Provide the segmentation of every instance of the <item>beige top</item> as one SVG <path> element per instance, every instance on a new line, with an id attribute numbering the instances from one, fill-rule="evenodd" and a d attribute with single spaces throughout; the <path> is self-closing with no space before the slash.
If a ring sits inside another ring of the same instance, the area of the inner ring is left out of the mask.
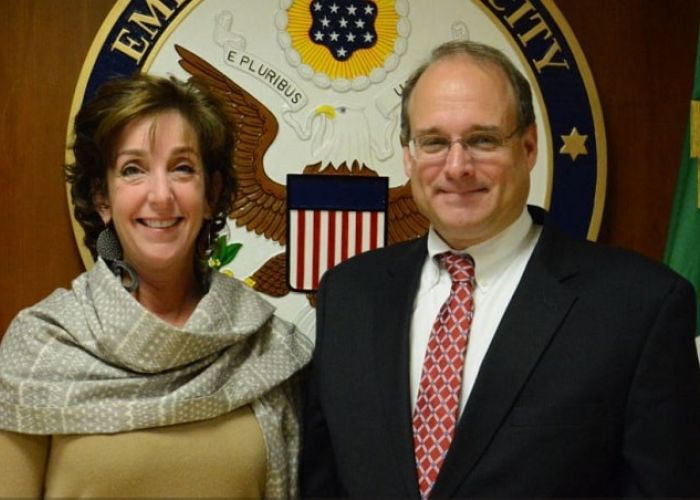
<path id="1" fill-rule="evenodd" d="M 246 434 L 195 422 L 217 422 L 239 408 L 251 408 L 264 444 L 264 465 L 265 477 L 264 492 L 267 497 L 292 498 L 297 497 L 297 471 L 300 443 L 298 373 L 311 357 L 311 344 L 293 325 L 274 315 L 274 307 L 240 281 L 212 272 L 210 288 L 184 326 L 176 327 L 163 321 L 142 306 L 123 287 L 102 260 L 75 280 L 70 290 L 57 290 L 44 300 L 18 314 L 0 343 L 0 429 L 18 434 L 53 436 L 45 474 L 47 494 L 72 496 L 72 491 L 99 493 L 93 489 L 104 479 L 106 493 L 119 497 L 128 495 L 128 485 L 115 490 L 115 478 L 142 477 L 133 488 L 134 494 L 153 496 L 161 489 L 142 489 L 156 485 L 174 489 L 178 496 L 232 494 L 223 480 L 241 486 L 229 468 L 239 452 L 237 444 Z M 13 445 L 0 442 L 0 491 L 5 487 L 5 480 L 15 482 L 26 476 L 27 466 L 11 479 L 6 463 L 42 463 L 29 449 L 41 455 L 41 438 L 12 438 Z M 208 440 L 177 439 L 180 433 L 170 431 L 184 428 L 187 436 L 204 425 Z M 8 450 L 23 455 L 6 461 Z M 149 443 L 157 438 L 158 447 Z"/>
<path id="2" fill-rule="evenodd" d="M 265 446 L 260 428 L 249 405 L 219 417 L 203 421 L 113 434 L 37 436 L 0 431 L 0 497 L 40 496 L 43 488 L 45 497 L 200 497 L 261 498 L 264 494 L 266 471 Z"/>

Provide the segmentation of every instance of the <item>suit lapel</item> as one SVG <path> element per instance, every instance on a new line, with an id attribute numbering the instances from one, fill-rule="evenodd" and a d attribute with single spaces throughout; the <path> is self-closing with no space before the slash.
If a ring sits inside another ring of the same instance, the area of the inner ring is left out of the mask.
<path id="1" fill-rule="evenodd" d="M 375 356 L 374 364 L 387 432 L 403 479 L 407 497 L 418 497 L 417 481 L 414 457 L 411 412 L 409 378 L 409 335 L 414 297 L 418 286 L 422 267 L 427 253 L 425 237 L 410 244 L 407 251 L 387 269 L 386 286 L 377 296 L 374 324 Z"/>
<path id="2" fill-rule="evenodd" d="M 576 297 L 560 285 L 563 279 L 575 272 L 563 259 L 566 253 L 556 249 L 561 237 L 545 227 L 521 280 L 505 313 L 484 359 L 472 392 L 459 422 L 453 442 L 433 490 L 433 496 L 452 496 L 484 452 L 494 435 L 503 423 L 522 387 L 552 337 L 568 312 Z"/>

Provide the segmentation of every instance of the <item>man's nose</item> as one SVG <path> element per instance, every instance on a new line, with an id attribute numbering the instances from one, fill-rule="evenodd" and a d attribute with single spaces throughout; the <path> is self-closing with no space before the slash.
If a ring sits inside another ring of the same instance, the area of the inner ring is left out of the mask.
<path id="1" fill-rule="evenodd" d="M 445 170 L 448 175 L 452 177 L 458 177 L 469 174 L 473 171 L 474 164 L 472 155 L 470 151 L 462 145 L 459 141 L 454 141 L 450 147 L 445 162 Z"/>

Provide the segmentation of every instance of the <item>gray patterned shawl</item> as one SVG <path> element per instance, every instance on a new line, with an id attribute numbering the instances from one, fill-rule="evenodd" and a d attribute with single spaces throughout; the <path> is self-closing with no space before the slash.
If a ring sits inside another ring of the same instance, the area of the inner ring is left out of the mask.
<path id="1" fill-rule="evenodd" d="M 298 401 L 291 377 L 310 360 L 310 342 L 291 325 L 273 315 L 274 307 L 236 280 L 214 272 L 210 289 L 202 299 L 184 327 L 178 328 L 164 322 L 146 310 L 125 290 L 103 262 L 99 259 L 94 268 L 75 279 L 70 290 L 60 289 L 36 305 L 23 311 L 15 318 L 0 344 L 0 429 L 29 434 L 76 434 L 111 433 L 197 421 L 216 417 L 244 405 L 251 405 L 263 432 L 268 461 L 266 497 L 296 496 L 297 457 L 299 445 Z"/>

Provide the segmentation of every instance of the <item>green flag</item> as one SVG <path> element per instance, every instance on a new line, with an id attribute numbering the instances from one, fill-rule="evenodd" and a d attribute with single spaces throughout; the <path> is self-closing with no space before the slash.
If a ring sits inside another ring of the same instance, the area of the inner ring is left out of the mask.
<path id="1" fill-rule="evenodd" d="M 667 238 L 664 262 L 689 280 L 694 285 L 696 292 L 698 319 L 700 323 L 700 174 L 698 157 L 700 157 L 700 37 L 696 57 L 694 82 L 690 106 L 690 114 L 688 130 L 686 134 Z M 700 337 L 695 338 L 700 351 Z M 697 330 L 695 335 L 700 335 Z"/>

